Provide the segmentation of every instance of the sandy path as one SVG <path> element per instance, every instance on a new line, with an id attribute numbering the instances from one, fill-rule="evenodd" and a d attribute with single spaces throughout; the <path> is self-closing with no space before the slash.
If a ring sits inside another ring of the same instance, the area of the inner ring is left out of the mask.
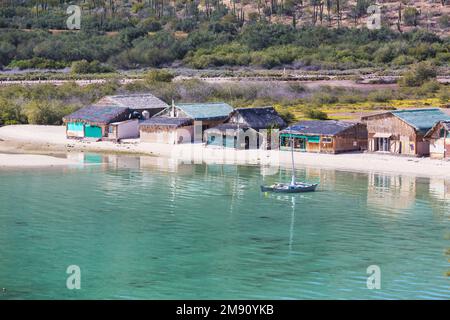
<path id="1" fill-rule="evenodd" d="M 151 143 L 140 143 L 136 140 L 131 140 L 125 143 L 77 141 L 65 139 L 65 128 L 61 126 L 51 126 L 18 125 L 0 127 L 0 152 L 28 153 L 45 153 L 81 151 L 143 154 L 173 158 L 184 162 L 207 163 L 250 164 L 276 166 L 280 165 L 290 167 L 291 163 L 291 156 L 289 151 L 240 150 L 206 147 L 201 144 L 194 144 L 172 145 Z M 296 167 L 306 166 L 365 172 L 381 172 L 450 179 L 450 161 L 434 160 L 427 158 L 412 158 L 378 154 L 356 153 L 349 153 L 336 155 L 295 152 L 295 159 Z M 31 157 L 27 155 L 13 157 L 2 155 L 0 159 L 0 167 L 43 164 L 54 165 L 64 164 L 68 165 L 74 163 L 69 160 L 51 157 L 43 158 L 39 156 Z"/>

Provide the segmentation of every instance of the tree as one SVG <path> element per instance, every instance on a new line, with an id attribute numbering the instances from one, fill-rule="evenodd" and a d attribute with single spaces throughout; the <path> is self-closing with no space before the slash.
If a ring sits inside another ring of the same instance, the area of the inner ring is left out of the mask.
<path id="1" fill-rule="evenodd" d="M 410 26 L 417 26 L 418 24 L 420 13 L 415 7 L 407 7 L 404 11 L 404 15 L 403 13 L 405 25 Z"/>

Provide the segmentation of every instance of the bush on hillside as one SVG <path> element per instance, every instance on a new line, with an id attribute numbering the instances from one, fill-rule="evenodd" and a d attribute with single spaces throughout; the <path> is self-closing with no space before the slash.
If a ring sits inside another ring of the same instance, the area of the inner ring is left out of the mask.
<path id="1" fill-rule="evenodd" d="M 145 74 L 145 79 L 146 81 L 151 83 L 156 82 L 171 82 L 174 77 L 174 75 L 170 72 L 166 70 L 152 70 Z"/>
<path id="2" fill-rule="evenodd" d="M 327 120 L 328 118 L 328 114 L 320 110 L 314 109 L 309 109 L 304 112 L 305 117 L 312 119 L 319 120 Z"/>
<path id="3" fill-rule="evenodd" d="M 437 75 L 436 67 L 429 62 L 422 62 L 415 65 L 408 71 L 407 71 L 399 81 L 399 84 L 404 87 L 418 87 L 422 85 L 426 82 L 432 79 L 435 79 Z"/>

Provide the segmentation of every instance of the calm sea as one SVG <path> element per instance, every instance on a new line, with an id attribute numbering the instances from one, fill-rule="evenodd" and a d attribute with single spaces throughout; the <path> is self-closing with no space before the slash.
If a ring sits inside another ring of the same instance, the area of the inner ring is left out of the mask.
<path id="1" fill-rule="evenodd" d="M 327 299 L 450 299 L 450 269 L 450 181 L 403 176 L 358 173 L 299 167 L 296 173 L 299 179 L 321 183 L 316 193 L 289 195 L 264 194 L 259 191 L 259 185 L 290 179 L 290 170 L 250 166 L 181 164 L 159 158 L 141 157 L 86 155 L 83 161 L 93 165 L 65 168 L 0 171 L 0 299 Z M 72 265 L 79 266 L 81 290 L 69 290 L 66 286 L 67 268 Z M 367 288 L 367 267 L 379 266 L 381 289 Z"/>

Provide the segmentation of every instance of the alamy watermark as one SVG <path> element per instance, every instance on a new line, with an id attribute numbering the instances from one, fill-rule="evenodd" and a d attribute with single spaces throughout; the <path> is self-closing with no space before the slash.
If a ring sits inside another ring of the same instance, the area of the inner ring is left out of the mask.
<path id="1" fill-rule="evenodd" d="M 67 28 L 70 30 L 80 30 L 81 28 L 81 9 L 79 6 L 75 5 L 71 5 L 67 7 L 66 13 L 71 16 L 69 16 L 66 21 Z"/>
<path id="2" fill-rule="evenodd" d="M 376 5 L 371 5 L 367 8 L 367 12 L 368 16 L 366 24 L 368 29 L 372 30 L 381 29 L 381 10 L 380 6 L 375 4 Z"/>
<path id="3" fill-rule="evenodd" d="M 381 270 L 379 266 L 377 265 L 370 265 L 367 269 L 366 271 L 369 276 L 368 277 L 366 283 L 367 288 L 371 290 L 376 289 L 381 289 Z"/>
<path id="4" fill-rule="evenodd" d="M 67 267 L 66 272 L 66 273 L 70 275 L 67 277 L 66 284 L 67 289 L 72 290 L 76 289 L 77 290 L 81 289 L 81 270 L 79 266 L 75 265 L 71 265 Z"/>

